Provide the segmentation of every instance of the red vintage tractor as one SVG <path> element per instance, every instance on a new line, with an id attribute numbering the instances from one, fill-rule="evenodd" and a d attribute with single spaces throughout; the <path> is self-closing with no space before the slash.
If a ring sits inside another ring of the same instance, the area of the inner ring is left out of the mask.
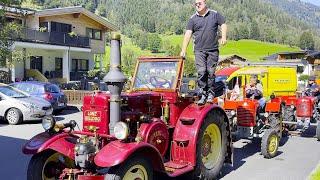
<path id="1" fill-rule="evenodd" d="M 316 128 L 316 137 L 319 141 L 320 139 L 320 111 L 319 113 L 320 107 L 319 101 L 316 96 L 315 98 L 309 90 L 305 90 L 307 91 L 303 92 L 301 97 L 296 98 L 290 98 L 284 102 L 289 102 L 285 104 L 289 104 L 291 99 L 291 102 L 290 109 L 287 105 L 287 111 L 283 112 L 285 113 L 283 120 L 284 119 L 283 123 L 288 125 L 290 128 L 290 130 L 297 130 L 302 133 L 306 131 L 311 126 L 317 127 Z M 288 114 L 292 114 L 295 116 L 288 116 Z"/>
<path id="2" fill-rule="evenodd" d="M 201 107 L 194 103 L 194 97 L 183 94 L 180 90 L 182 79 L 184 61 L 179 58 L 142 58 L 138 60 L 134 76 L 132 80 L 131 91 L 126 93 L 120 93 L 125 80 L 120 68 L 120 36 L 114 34 L 111 41 L 111 62 L 110 71 L 104 79 L 108 86 L 110 93 L 98 92 L 84 98 L 83 107 L 83 130 L 79 131 L 73 130 L 76 125 L 75 120 L 65 124 L 56 124 L 53 118 L 47 117 L 43 119 L 44 132 L 35 136 L 24 145 L 23 150 L 24 154 L 33 154 L 32 158 L 29 162 L 27 176 L 29 180 L 56 179 L 77 179 L 81 180 L 118 179 L 130 180 L 135 179 L 153 179 L 153 173 L 164 173 L 171 177 L 175 177 L 183 174 L 190 173 L 190 179 L 213 179 L 217 177 L 224 163 L 232 163 L 232 145 L 229 121 L 223 109 L 213 104 L 207 104 Z"/>
<path id="3" fill-rule="evenodd" d="M 232 101 L 230 100 L 225 100 L 224 104 L 224 108 L 226 113 L 228 117 L 232 132 L 233 138 L 244 138 L 249 139 L 258 138 L 262 138 L 261 143 L 261 151 L 262 155 L 266 158 L 272 158 L 276 156 L 279 145 L 280 139 L 282 136 L 282 129 L 281 108 L 281 104 L 278 102 L 267 102 L 264 108 L 260 108 L 258 101 L 250 98 L 244 98 L 243 100 Z M 243 74 L 246 75 L 253 75 L 251 74 Z M 245 91 L 243 89 L 243 94 Z M 245 94 L 243 96 L 245 97 Z"/>

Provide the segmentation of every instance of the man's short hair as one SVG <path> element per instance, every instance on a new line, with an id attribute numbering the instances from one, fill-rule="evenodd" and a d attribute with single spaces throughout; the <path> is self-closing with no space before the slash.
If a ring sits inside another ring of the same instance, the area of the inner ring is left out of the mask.
<path id="1" fill-rule="evenodd" d="M 316 77 L 314 76 L 310 76 L 309 79 L 309 81 L 315 81 L 316 79 Z"/>

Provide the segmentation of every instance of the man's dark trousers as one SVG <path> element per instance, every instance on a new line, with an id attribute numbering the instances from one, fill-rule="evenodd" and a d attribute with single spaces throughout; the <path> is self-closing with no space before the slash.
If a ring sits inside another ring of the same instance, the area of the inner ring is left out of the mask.
<path id="1" fill-rule="evenodd" d="M 217 50 L 212 50 L 208 51 L 202 50 L 201 51 L 197 50 L 195 52 L 195 59 L 196 67 L 198 75 L 198 86 L 200 90 L 200 93 L 204 93 L 209 92 L 213 93 L 214 92 L 215 80 L 215 70 L 219 57 L 219 51 Z"/>

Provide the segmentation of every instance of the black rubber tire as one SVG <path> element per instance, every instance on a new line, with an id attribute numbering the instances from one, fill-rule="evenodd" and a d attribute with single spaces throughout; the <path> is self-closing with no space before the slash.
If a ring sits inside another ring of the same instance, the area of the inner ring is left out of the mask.
<path id="1" fill-rule="evenodd" d="M 49 151 L 45 151 L 38 154 L 35 154 L 31 159 L 28 165 L 27 176 L 27 180 L 43 180 L 42 173 L 43 170 L 46 162 L 49 157 L 56 153 L 55 151 L 47 150 Z M 56 177 L 57 180 L 60 177 Z"/>
<path id="2" fill-rule="evenodd" d="M 23 117 L 22 113 L 19 109 L 15 108 L 10 108 L 6 113 L 5 118 L 8 123 L 12 125 L 17 125 L 22 123 L 23 121 Z M 9 120 L 8 121 L 9 117 L 7 117 L 11 114 L 9 113 L 14 113 L 18 116 L 17 117 L 14 121 L 13 119 Z"/>
<path id="3" fill-rule="evenodd" d="M 261 152 L 264 157 L 265 158 L 269 159 L 275 157 L 277 155 L 280 141 L 280 138 L 277 132 L 277 130 L 273 129 L 267 129 L 264 133 L 263 138 L 262 136 L 261 147 Z M 272 135 L 276 135 L 277 137 L 277 144 L 276 151 L 273 153 L 268 152 L 268 147 L 270 142 L 270 138 Z"/>
<path id="4" fill-rule="evenodd" d="M 284 107 L 284 113 L 283 118 L 285 121 L 296 122 L 296 118 L 295 115 L 294 110 L 291 109 L 291 107 Z M 295 126 L 297 125 L 292 124 L 288 124 L 286 125 L 289 131 L 295 131 L 297 127 Z"/>
<path id="5" fill-rule="evenodd" d="M 196 154 L 196 163 L 197 163 L 194 171 L 192 175 L 194 177 L 191 179 L 211 179 L 209 180 L 215 179 L 219 176 L 225 160 L 227 153 L 227 122 L 225 122 L 225 118 L 224 115 L 217 111 L 211 111 L 213 112 L 209 112 L 202 125 L 199 132 L 197 141 Z M 203 138 L 202 138 L 204 134 L 206 129 L 210 124 L 216 124 L 218 127 L 220 131 L 221 137 L 221 150 L 219 159 L 217 161 L 216 165 L 211 169 L 207 169 L 204 165 L 202 161 L 202 143 Z"/>
<path id="6" fill-rule="evenodd" d="M 136 165 L 140 165 L 144 167 L 145 168 L 147 172 L 148 180 L 152 180 L 153 178 L 153 170 L 151 162 L 149 160 L 142 156 L 133 156 L 123 163 L 118 166 L 113 167 L 112 166 L 108 172 L 109 173 L 105 175 L 104 179 L 107 180 L 125 180 L 123 178 L 127 172 L 130 168 Z"/>
<path id="7" fill-rule="evenodd" d="M 319 142 L 320 140 L 320 123 L 318 120 L 317 124 L 316 133 L 316 137 Z"/>

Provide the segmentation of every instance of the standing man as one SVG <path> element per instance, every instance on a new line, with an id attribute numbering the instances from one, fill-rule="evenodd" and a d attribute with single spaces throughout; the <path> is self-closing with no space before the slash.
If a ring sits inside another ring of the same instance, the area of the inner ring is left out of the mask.
<path id="1" fill-rule="evenodd" d="M 225 23 L 225 18 L 221 14 L 216 11 L 209 9 L 206 4 L 206 0 L 195 0 L 194 5 L 196 9 L 196 12 L 189 20 L 183 42 L 182 49 L 180 55 L 184 58 L 186 54 L 186 50 L 192 35 L 194 39 L 194 48 L 196 67 L 198 75 L 198 86 L 200 89 L 201 97 L 199 101 L 197 102 L 199 105 L 203 105 L 207 102 L 212 103 L 214 98 L 215 68 L 219 58 L 218 26 L 221 26 L 222 36 L 220 43 L 222 45 L 226 44 L 227 25 Z"/>

